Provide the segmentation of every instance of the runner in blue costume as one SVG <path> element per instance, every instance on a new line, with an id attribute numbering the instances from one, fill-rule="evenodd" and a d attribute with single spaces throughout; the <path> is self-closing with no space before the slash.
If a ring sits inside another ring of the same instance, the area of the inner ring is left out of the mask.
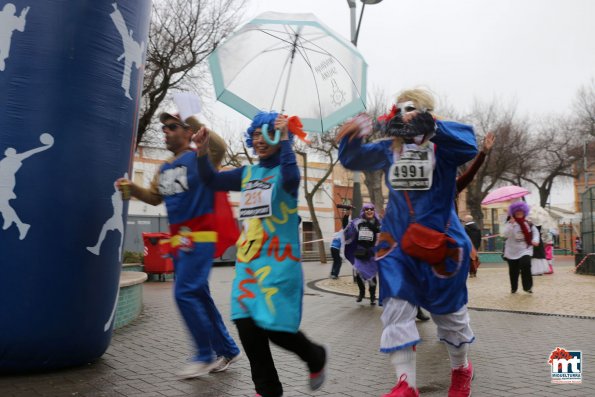
<path id="1" fill-rule="evenodd" d="M 270 341 L 296 354 L 308 365 L 310 389 L 316 390 L 321 387 L 325 379 L 327 352 L 325 348 L 312 342 L 299 330 L 302 314 L 303 284 L 298 231 L 298 193 L 300 175 L 291 141 L 293 134 L 288 134 L 288 120 L 286 116 L 262 112 L 255 117 L 246 134 L 246 145 L 254 148 L 260 163 L 216 173 L 205 156 L 208 145 L 208 132 L 203 129 L 194 137 L 199 153 L 199 173 L 206 184 L 218 191 L 241 191 L 239 218 L 243 220 L 242 233 L 237 245 L 236 273 L 232 288 L 232 318 L 237 327 L 242 344 L 250 362 L 252 377 L 257 393 L 263 397 L 280 397 L 283 392 L 269 346 Z M 263 137 L 267 130 L 272 135 L 276 129 L 281 130 L 281 141 L 275 145 L 269 145 Z M 301 124 L 297 118 L 291 118 L 289 130 L 293 131 L 291 125 Z"/>
<path id="2" fill-rule="evenodd" d="M 454 209 L 455 185 L 457 168 L 476 156 L 477 148 L 474 132 L 470 126 L 448 121 L 436 121 L 430 112 L 434 109 L 434 99 L 428 91 L 415 89 L 402 92 L 390 114 L 381 119 L 385 132 L 393 138 L 363 145 L 357 121 L 345 124 L 339 134 L 340 143 L 339 158 L 344 167 L 354 170 L 384 170 L 389 194 L 389 200 L 376 250 L 379 267 L 380 285 L 380 298 L 384 306 L 382 320 L 384 328 L 381 339 L 381 351 L 390 354 L 390 359 L 396 370 L 397 384 L 385 397 L 418 396 L 419 392 L 416 387 L 415 346 L 421 341 L 415 323 L 418 305 L 428 310 L 437 326 L 438 337 L 446 343 L 452 367 L 449 397 L 470 396 L 473 368 L 467 358 L 468 345 L 475 339 L 469 324 L 466 283 L 471 245 Z M 432 265 L 406 254 L 401 248 L 402 236 L 413 221 L 451 237 L 447 252 L 439 264 Z"/>
<path id="3" fill-rule="evenodd" d="M 208 281 L 216 246 L 228 236 L 218 236 L 215 197 L 214 191 L 203 183 L 197 172 L 197 155 L 190 147 L 192 135 L 203 126 L 195 117 L 190 117 L 183 121 L 176 115 L 161 113 L 160 118 L 167 148 L 175 155 L 160 166 L 149 188 L 144 188 L 124 178 L 117 180 L 118 187 L 129 186 L 131 195 L 148 204 L 157 205 L 164 202 L 167 210 L 170 227 L 175 271 L 174 292 L 177 305 L 195 344 L 196 352 L 192 360 L 177 374 L 181 378 L 192 378 L 226 370 L 230 364 L 236 361 L 242 356 L 235 342 L 231 337 L 211 296 Z M 213 133 L 214 137 L 208 149 L 213 162 L 218 166 L 224 156 L 226 145 L 222 138 Z"/>

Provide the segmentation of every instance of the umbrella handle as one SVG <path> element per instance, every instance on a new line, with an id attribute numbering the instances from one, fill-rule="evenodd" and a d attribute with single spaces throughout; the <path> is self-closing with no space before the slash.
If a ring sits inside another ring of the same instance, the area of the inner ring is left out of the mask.
<path id="1" fill-rule="evenodd" d="M 279 143 L 280 137 L 280 130 L 276 129 L 274 138 L 271 140 L 268 134 L 268 124 L 263 124 L 261 128 L 261 131 L 264 138 L 266 142 L 270 145 L 276 145 Z"/>

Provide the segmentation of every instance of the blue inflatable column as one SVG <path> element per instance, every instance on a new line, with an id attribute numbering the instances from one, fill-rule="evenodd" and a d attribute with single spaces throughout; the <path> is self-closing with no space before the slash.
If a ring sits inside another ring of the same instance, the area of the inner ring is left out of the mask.
<path id="1" fill-rule="evenodd" d="M 113 182 L 129 173 L 134 148 L 151 6 L 150 0 L 85 1 L 75 0 L 0 0 L 0 373 L 54 368 L 82 364 L 95 360 L 104 353 L 110 343 L 119 286 L 126 208 Z"/>

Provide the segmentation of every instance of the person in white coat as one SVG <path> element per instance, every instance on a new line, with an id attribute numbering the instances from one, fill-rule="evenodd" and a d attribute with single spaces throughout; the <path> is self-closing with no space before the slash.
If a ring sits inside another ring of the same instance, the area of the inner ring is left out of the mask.
<path id="1" fill-rule="evenodd" d="M 504 252 L 504 256 L 508 263 L 511 288 L 511 293 L 516 293 L 518 288 L 518 283 L 519 271 L 521 275 L 523 290 L 528 293 L 532 293 L 533 282 L 531 271 L 531 261 L 534 247 L 539 245 L 539 233 L 536 226 L 526 220 L 530 210 L 528 205 L 524 201 L 520 201 L 511 204 L 508 209 L 509 219 L 504 226 L 501 234 L 506 238 Z"/>

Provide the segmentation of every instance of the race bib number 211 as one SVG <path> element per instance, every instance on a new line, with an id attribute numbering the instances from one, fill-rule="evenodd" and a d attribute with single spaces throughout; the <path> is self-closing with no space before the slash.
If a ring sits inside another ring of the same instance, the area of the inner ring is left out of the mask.
<path id="1" fill-rule="evenodd" d="M 241 191 L 239 214 L 239 219 L 260 218 L 271 216 L 272 212 L 271 204 L 272 198 L 273 184 L 260 180 L 250 180 Z"/>

